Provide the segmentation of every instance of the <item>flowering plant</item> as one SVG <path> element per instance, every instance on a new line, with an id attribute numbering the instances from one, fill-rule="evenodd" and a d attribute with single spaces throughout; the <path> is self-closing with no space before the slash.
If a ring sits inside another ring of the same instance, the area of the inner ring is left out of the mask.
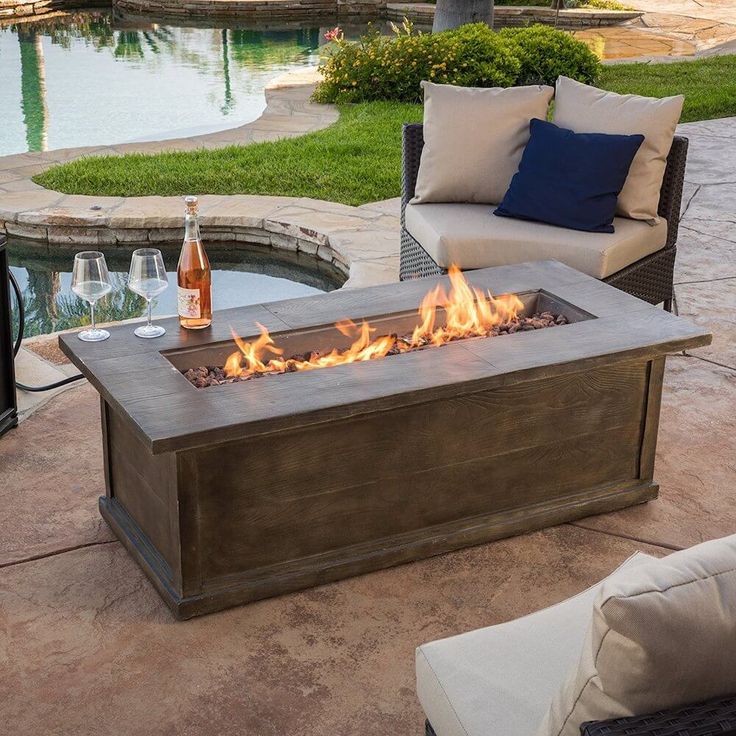
<path id="1" fill-rule="evenodd" d="M 475 24 L 437 34 L 428 34 L 415 31 L 410 21 L 406 20 L 400 25 L 391 24 L 393 35 L 385 37 L 373 28 L 356 42 L 347 41 L 340 35 L 335 38 L 336 44 L 329 49 L 320 67 L 323 80 L 315 91 L 315 100 L 322 102 L 352 102 L 383 99 L 411 102 L 419 102 L 422 96 L 420 82 L 424 80 L 467 86 L 509 86 L 514 83 L 520 64 L 494 32 L 485 24 Z"/>
<path id="2" fill-rule="evenodd" d="M 346 40 L 339 26 L 325 34 L 333 42 L 327 50 L 320 67 L 322 78 L 313 97 L 318 102 L 353 102 L 379 100 L 418 102 L 422 99 L 421 81 L 426 79 L 437 83 L 477 87 L 504 87 L 527 84 L 553 84 L 560 74 L 588 83 L 594 83 L 600 68 L 598 60 L 585 43 L 562 31 L 542 26 L 503 30 L 497 33 L 483 23 L 470 24 L 436 34 L 418 33 L 407 19 L 400 25 L 391 24 L 393 35 L 383 36 L 374 28 L 355 42 Z"/>
<path id="3" fill-rule="evenodd" d="M 328 31 L 324 34 L 324 39 L 329 42 L 338 41 L 342 41 L 344 37 L 342 29 L 338 25 L 335 28 Z"/>

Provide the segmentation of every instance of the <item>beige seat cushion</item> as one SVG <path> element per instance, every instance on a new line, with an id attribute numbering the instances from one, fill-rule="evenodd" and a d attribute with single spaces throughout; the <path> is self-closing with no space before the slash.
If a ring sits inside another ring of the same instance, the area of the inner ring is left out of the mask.
<path id="1" fill-rule="evenodd" d="M 422 645 L 416 651 L 417 694 L 426 715 L 438 736 L 531 736 L 539 725 L 552 698 L 579 657 L 594 599 L 599 589 L 599 585 L 561 603 L 519 619 Z M 612 574 L 618 575 L 653 558 L 637 553 Z"/>
<path id="2" fill-rule="evenodd" d="M 665 171 L 667 158 L 682 110 L 684 99 L 681 95 L 659 99 L 633 95 L 621 95 L 595 88 L 561 76 L 557 80 L 553 123 L 578 133 L 643 134 L 645 139 L 633 160 L 624 186 L 618 197 L 617 214 L 634 219 L 656 221 L 661 186 Z"/>
<path id="3" fill-rule="evenodd" d="M 618 217 L 614 219 L 615 232 L 611 234 L 581 232 L 545 224 L 495 216 L 491 206 L 466 204 L 408 204 L 405 215 L 406 229 L 441 267 L 446 268 L 455 263 L 463 269 L 470 269 L 512 264 L 541 259 L 555 259 L 595 278 L 604 278 L 662 248 L 666 242 L 667 226 L 662 218 L 654 227 L 640 221 Z"/>
<path id="4" fill-rule="evenodd" d="M 488 203 L 501 201 L 517 168 L 523 151 L 529 139 L 529 125 L 532 118 L 546 119 L 549 105 L 554 90 L 547 86 L 533 86 L 510 88 L 470 88 L 424 82 L 424 146 L 417 178 L 414 202 L 465 202 Z"/>
<path id="5" fill-rule="evenodd" d="M 649 563 L 605 583 L 598 594 L 579 665 L 554 700 L 538 732 L 538 736 L 579 736 L 581 723 L 585 721 L 646 714 L 715 697 L 736 694 L 736 539 L 735 535 L 702 544 Z"/>

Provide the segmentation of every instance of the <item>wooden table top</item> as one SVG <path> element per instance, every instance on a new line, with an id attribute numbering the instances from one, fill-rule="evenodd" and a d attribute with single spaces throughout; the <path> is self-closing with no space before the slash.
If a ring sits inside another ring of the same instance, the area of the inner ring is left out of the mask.
<path id="1" fill-rule="evenodd" d="M 411 352 L 378 360 L 275 376 L 196 390 L 162 353 L 217 343 L 232 343 L 231 328 L 244 338 L 258 334 L 256 321 L 273 333 L 333 324 L 336 320 L 370 318 L 417 309 L 422 297 L 437 283 L 449 284 L 446 276 L 359 289 L 342 289 L 332 293 L 214 312 L 212 327 L 194 332 L 180 328 L 176 317 L 156 321 L 168 330 L 165 336 L 153 340 L 134 337 L 132 325 L 110 327 L 111 338 L 101 343 L 83 343 L 73 332 L 59 337 L 60 348 L 99 391 L 103 399 L 128 418 L 155 454 L 324 422 L 470 392 L 582 370 L 618 361 L 640 360 L 709 344 L 712 336 L 703 329 L 553 260 L 465 272 L 469 283 L 497 294 L 543 289 L 596 317 L 559 328 L 522 332 L 500 338 L 461 340 L 436 349 Z"/>

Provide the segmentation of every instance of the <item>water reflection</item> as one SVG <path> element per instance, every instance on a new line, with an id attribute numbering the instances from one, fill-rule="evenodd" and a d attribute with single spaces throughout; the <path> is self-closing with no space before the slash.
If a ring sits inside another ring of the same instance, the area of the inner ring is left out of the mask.
<path id="1" fill-rule="evenodd" d="M 219 245 L 209 251 L 213 272 L 213 291 L 216 310 L 302 296 L 334 290 L 344 282 L 344 276 L 329 264 L 310 256 L 241 244 Z M 8 243 L 9 264 L 21 288 L 25 309 L 25 333 L 26 337 L 87 325 L 89 321 L 89 307 L 71 292 L 71 267 L 75 250 L 16 240 Z M 112 292 L 100 302 L 96 311 L 99 321 L 110 322 L 142 317 L 146 309 L 144 300 L 126 289 L 126 276 L 133 248 L 116 248 L 105 253 L 113 286 Z M 176 276 L 174 270 L 178 257 L 179 246 L 162 247 L 171 287 L 152 303 L 154 315 L 170 315 L 176 312 Z M 17 334 L 18 312 L 13 307 L 13 334 Z"/>
<path id="2" fill-rule="evenodd" d="M 26 134 L 26 143 L 29 151 L 48 151 L 48 110 L 46 100 L 46 89 L 44 56 L 41 38 L 33 27 L 21 27 L 18 32 L 18 39 L 20 47 L 21 73 L 22 108 Z"/>
<path id="3" fill-rule="evenodd" d="M 106 144 L 186 135 L 238 125 L 257 118 L 265 105 L 262 91 L 269 80 L 286 70 L 317 63 L 321 35 L 319 28 L 266 30 L 182 26 L 114 16 L 108 12 L 80 12 L 45 20 L 17 23 L 0 29 L 0 107 L 4 112 L 4 124 L 0 129 L 0 155 L 70 146 Z"/>

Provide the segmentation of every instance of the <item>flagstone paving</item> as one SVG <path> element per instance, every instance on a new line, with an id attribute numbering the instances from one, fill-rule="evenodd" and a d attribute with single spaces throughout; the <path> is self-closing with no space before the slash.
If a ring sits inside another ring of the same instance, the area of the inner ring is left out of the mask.
<path id="1" fill-rule="evenodd" d="M 181 623 L 175 622 L 141 572 L 99 519 L 95 500 L 103 491 L 97 394 L 85 383 L 56 397 L 0 440 L 0 621 L 0 719 L 4 731 L 20 736 L 42 733 L 115 736 L 241 734 L 247 736 L 410 735 L 422 732 L 422 717 L 414 695 L 413 650 L 421 642 L 513 618 L 569 596 L 604 576 L 637 548 L 659 555 L 700 541 L 735 532 L 736 522 L 736 330 L 734 319 L 736 277 L 736 118 L 680 126 L 691 142 L 676 278 L 680 312 L 713 329 L 714 345 L 691 354 L 668 359 L 655 475 L 661 487 L 659 498 L 649 504 L 387 570 Z M 344 245 L 352 278 L 354 263 L 367 264 L 360 279 L 396 279 L 399 204 L 394 200 L 353 209 L 305 200 L 272 203 L 274 212 L 247 214 L 249 200 L 228 204 L 213 197 L 208 214 L 217 228 L 239 214 L 272 224 L 269 234 L 321 247 L 334 236 Z M 134 228 L 138 218 L 132 206 L 123 212 Z M 162 228 L 170 227 L 168 210 L 157 214 Z M 346 229 L 346 216 L 355 216 L 355 227 Z M 240 220 L 240 228 L 254 227 L 251 220 Z"/>
<path id="2" fill-rule="evenodd" d="M 647 58 L 693 56 L 698 50 L 697 46 L 689 40 L 681 38 L 655 34 L 645 26 L 645 30 L 640 30 L 630 25 L 613 27 L 590 29 L 572 32 L 575 37 L 586 42 L 599 57 L 607 61 L 616 60 Z M 736 25 L 732 30 L 736 37 Z M 643 19 L 641 25 L 645 25 Z"/>

